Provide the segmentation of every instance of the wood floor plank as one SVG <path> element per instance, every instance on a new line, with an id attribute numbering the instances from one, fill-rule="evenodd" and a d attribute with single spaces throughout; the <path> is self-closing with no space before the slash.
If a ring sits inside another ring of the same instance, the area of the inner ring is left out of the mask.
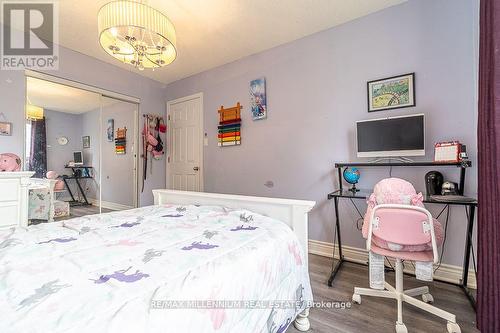
<path id="1" fill-rule="evenodd" d="M 395 332 L 395 323 L 397 315 L 396 300 L 362 296 L 362 305 L 353 304 L 350 308 L 341 309 L 325 308 L 315 308 L 310 311 L 311 332 L 322 333 L 356 333 L 361 332 L 380 333 Z M 346 262 L 338 274 L 331 288 L 327 286 L 332 264 L 332 259 L 315 255 L 309 255 L 309 268 L 312 287 L 315 301 L 328 301 L 351 302 L 353 287 L 368 287 L 368 267 Z M 414 277 L 405 275 L 404 280 L 405 289 L 428 285 L 431 293 L 434 297 L 434 305 L 444 310 L 454 313 L 463 333 L 480 333 L 475 327 L 475 313 L 468 300 L 459 287 L 441 282 L 424 283 L 415 279 Z M 403 320 L 410 333 L 421 333 L 446 332 L 446 321 L 427 313 L 408 304 L 404 304 L 403 311 Z M 394 273 L 389 271 L 386 275 L 386 281 L 394 285 Z M 292 325 L 286 333 L 299 333 Z"/>

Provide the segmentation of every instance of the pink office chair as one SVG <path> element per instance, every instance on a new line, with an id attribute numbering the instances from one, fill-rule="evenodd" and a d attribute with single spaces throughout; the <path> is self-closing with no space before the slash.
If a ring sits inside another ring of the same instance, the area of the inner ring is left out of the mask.
<path id="1" fill-rule="evenodd" d="M 431 305 L 433 299 L 427 286 L 407 290 L 403 290 L 403 269 L 402 260 L 437 263 L 438 256 L 432 216 L 426 209 L 415 206 L 395 204 L 382 204 L 374 207 L 370 221 L 367 243 L 367 251 L 395 259 L 396 288 L 387 283 L 384 284 L 384 290 L 354 287 L 353 302 L 361 304 L 361 295 L 389 298 L 397 299 L 398 317 L 396 323 L 396 333 L 407 333 L 407 329 L 402 320 L 402 303 L 406 302 L 421 309 L 447 320 L 447 332 L 452 333 L 460 333 L 461 331 L 454 315 Z M 392 244 L 407 245 L 417 245 L 432 244 L 432 250 L 411 252 L 405 251 L 394 251 L 376 246 L 372 242 L 373 235 Z M 422 295 L 423 302 L 413 297 Z"/>

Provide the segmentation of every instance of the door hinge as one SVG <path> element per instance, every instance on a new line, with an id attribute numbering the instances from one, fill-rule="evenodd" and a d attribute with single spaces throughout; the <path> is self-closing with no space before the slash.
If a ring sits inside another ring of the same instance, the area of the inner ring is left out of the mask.
<path id="1" fill-rule="evenodd" d="M 170 163 L 170 156 L 167 157 L 167 162 Z"/>
<path id="2" fill-rule="evenodd" d="M 168 121 L 170 121 L 170 115 L 168 115 Z"/>

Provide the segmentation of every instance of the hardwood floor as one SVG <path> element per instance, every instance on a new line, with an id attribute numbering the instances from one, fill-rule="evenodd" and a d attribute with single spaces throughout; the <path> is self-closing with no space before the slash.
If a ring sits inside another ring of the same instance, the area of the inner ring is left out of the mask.
<path id="1" fill-rule="evenodd" d="M 66 220 L 77 217 L 87 216 L 88 215 L 99 214 L 99 207 L 91 205 L 89 206 L 74 206 L 70 207 L 70 216 L 60 218 L 56 218 L 55 221 L 59 221 Z M 112 210 L 104 208 L 102 208 L 102 213 L 112 212 Z"/>
<path id="2" fill-rule="evenodd" d="M 397 315 L 396 300 L 362 296 L 362 304 L 352 304 L 352 308 L 338 309 L 311 309 L 309 317 L 311 324 L 310 332 L 325 333 L 356 333 L 361 332 L 380 333 L 395 332 L 395 323 Z M 352 293 L 355 286 L 368 287 L 368 267 L 351 263 L 345 263 L 335 279 L 331 288 L 328 287 L 326 282 L 330 274 L 332 259 L 315 255 L 309 255 L 309 261 L 311 282 L 315 301 L 330 301 L 351 302 Z M 444 310 L 454 313 L 461 328 L 462 333 L 480 333 L 475 327 L 475 313 L 462 291 L 456 286 L 440 282 L 424 283 L 410 276 L 404 276 L 404 289 L 428 285 L 431 293 L 434 297 L 434 305 Z M 409 332 L 419 333 L 446 332 L 446 321 L 427 313 L 408 304 L 403 304 L 403 320 Z M 386 281 L 394 286 L 394 272 L 386 273 Z M 294 333 L 299 332 L 291 325 L 286 333 Z"/>

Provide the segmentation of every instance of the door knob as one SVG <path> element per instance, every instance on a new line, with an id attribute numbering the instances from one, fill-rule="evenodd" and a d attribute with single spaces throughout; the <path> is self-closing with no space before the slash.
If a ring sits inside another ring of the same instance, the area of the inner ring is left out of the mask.
<path id="1" fill-rule="evenodd" d="M 194 172 L 195 171 L 198 171 L 199 169 L 199 167 L 195 166 L 197 167 L 193 167 Z"/>

